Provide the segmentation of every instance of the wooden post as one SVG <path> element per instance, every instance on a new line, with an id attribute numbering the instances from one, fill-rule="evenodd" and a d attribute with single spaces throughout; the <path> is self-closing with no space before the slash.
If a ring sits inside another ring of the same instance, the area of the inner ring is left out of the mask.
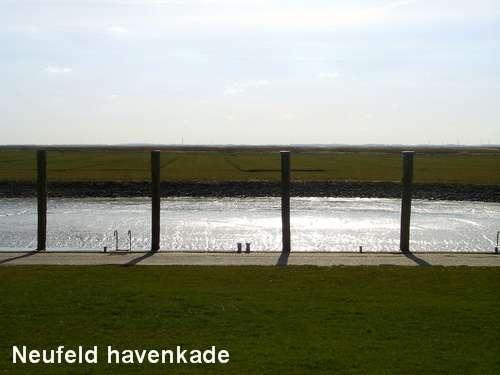
<path id="1" fill-rule="evenodd" d="M 402 203 L 401 212 L 400 235 L 400 251 L 405 252 L 409 252 L 410 226 L 411 209 L 412 191 L 413 167 L 413 163 L 414 151 L 402 151 L 403 165 L 402 188 Z"/>
<path id="2" fill-rule="evenodd" d="M 37 250 L 39 251 L 46 250 L 46 236 L 47 214 L 47 167 L 46 150 L 37 150 L 37 198 L 38 202 L 37 211 L 38 220 L 37 231 Z"/>
<path id="3" fill-rule="evenodd" d="M 281 205 L 282 227 L 282 252 L 291 252 L 290 229 L 290 151 L 281 151 Z"/>
<path id="4" fill-rule="evenodd" d="M 152 234 L 151 247 L 151 251 L 158 251 L 160 246 L 160 151 L 151 151 L 151 185 L 152 207 L 152 219 L 151 224 Z"/>

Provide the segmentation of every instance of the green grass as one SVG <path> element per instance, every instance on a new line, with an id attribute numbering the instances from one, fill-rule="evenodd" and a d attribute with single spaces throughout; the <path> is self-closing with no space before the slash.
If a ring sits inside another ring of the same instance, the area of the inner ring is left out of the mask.
<path id="1" fill-rule="evenodd" d="M 169 181 L 247 181 L 251 180 L 274 181 L 279 179 L 280 162 L 278 153 L 262 152 L 163 152 L 161 157 L 162 179 Z M 349 180 L 354 181 L 399 181 L 401 177 L 401 159 L 398 153 L 362 152 L 334 152 L 312 153 L 303 152 L 292 154 L 293 176 L 294 180 L 313 181 Z M 48 178 L 52 181 L 148 181 L 150 177 L 149 166 L 149 152 L 102 151 L 53 151 L 48 153 Z M 415 181 L 424 183 L 437 182 L 446 183 L 491 184 L 500 185 L 500 154 L 421 153 L 415 156 Z M 36 174 L 35 151 L 12 151 L 2 150 L 0 154 L 0 181 L 34 181 Z"/>
<path id="2" fill-rule="evenodd" d="M 184 372 L 245 374 L 276 373 L 290 374 L 331 373 L 450 373 L 500 374 L 500 299 L 498 293 L 500 274 L 497 269 L 466 268 L 342 267 L 325 268 L 297 267 L 280 268 L 264 267 L 6 267 L 0 269 L 0 373 L 74 373 L 171 373 Z M 49 367 L 41 365 L 11 365 L 10 361 L 11 345 L 27 345 L 33 348 L 50 348 L 61 344 L 66 346 L 93 345 L 138 349 L 161 349 L 178 345 L 194 348 L 214 346 L 229 349 L 231 359 L 228 365 L 174 367 L 170 365 L 130 366 L 106 365 L 103 360 L 98 367 L 80 365 Z"/>

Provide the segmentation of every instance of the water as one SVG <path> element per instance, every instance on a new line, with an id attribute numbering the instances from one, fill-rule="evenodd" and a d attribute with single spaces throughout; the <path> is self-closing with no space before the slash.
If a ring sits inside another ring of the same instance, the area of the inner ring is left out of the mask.
<path id="1" fill-rule="evenodd" d="M 266 250 L 275 251 L 281 249 L 280 198 L 189 198 L 163 198 L 161 208 L 161 248 L 169 250 L 235 250 L 237 242 L 251 242 L 252 250 Z M 331 198 L 291 198 L 292 250 L 311 251 L 357 251 L 361 244 L 364 251 L 397 251 L 399 246 L 400 200 L 394 199 Z M 119 231 L 119 248 L 128 248 L 127 230 L 132 230 L 132 250 L 146 250 L 150 248 L 150 202 L 148 198 L 64 198 L 60 199 L 50 199 L 48 203 L 47 248 L 53 250 L 74 249 L 89 250 L 101 250 L 105 246 L 113 250 L 115 246 L 113 235 L 115 229 Z M 434 201 L 415 200 L 413 204 L 410 248 L 416 251 L 493 251 L 496 230 L 500 230 L 500 203 Z M 4 250 L 11 249 L 34 249 L 36 245 L 36 199 L 0 199 L 0 248 Z"/>

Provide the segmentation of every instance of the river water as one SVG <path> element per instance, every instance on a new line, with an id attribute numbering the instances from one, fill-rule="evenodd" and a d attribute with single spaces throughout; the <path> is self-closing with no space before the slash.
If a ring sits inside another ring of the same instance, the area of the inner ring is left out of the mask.
<path id="1" fill-rule="evenodd" d="M 236 250 L 236 242 L 250 242 L 252 250 L 281 250 L 280 198 L 186 198 L 163 198 L 161 206 L 161 250 Z M 397 251 L 399 246 L 400 199 L 344 198 L 291 198 L 291 216 L 292 250 L 311 251 L 357 251 L 360 245 L 364 251 Z M 150 225 L 151 221 L 150 202 L 148 198 L 61 198 L 48 201 L 47 248 L 53 250 L 102 250 L 105 245 L 110 249 L 115 249 L 114 230 L 119 232 L 119 248 L 129 248 L 128 231 L 132 232 L 132 250 L 147 250 L 150 246 Z M 496 231 L 500 229 L 500 203 L 433 201 L 414 200 L 412 210 L 411 249 L 415 251 L 492 251 L 496 240 Z M 36 199 L 0 199 L 0 249 L 34 249 L 36 245 Z"/>

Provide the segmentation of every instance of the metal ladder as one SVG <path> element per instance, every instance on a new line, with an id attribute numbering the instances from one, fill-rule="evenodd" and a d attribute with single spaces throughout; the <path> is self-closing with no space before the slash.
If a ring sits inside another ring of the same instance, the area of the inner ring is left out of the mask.
<path id="1" fill-rule="evenodd" d="M 113 234 L 115 241 L 115 251 L 118 252 L 127 252 L 132 250 L 132 233 L 129 229 L 127 233 L 129 246 L 128 249 L 119 249 L 119 235 L 118 230 L 115 230 Z"/>

